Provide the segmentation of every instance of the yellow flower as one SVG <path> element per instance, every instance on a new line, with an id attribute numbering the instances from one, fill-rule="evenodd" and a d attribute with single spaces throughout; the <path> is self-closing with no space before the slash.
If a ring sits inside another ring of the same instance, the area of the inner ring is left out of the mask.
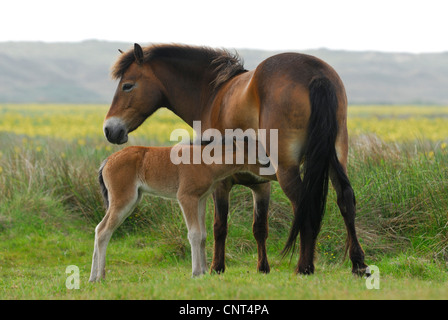
<path id="1" fill-rule="evenodd" d="M 443 150 L 445 150 L 447 146 L 447 143 L 443 142 L 442 144 L 441 142 L 440 148 Z"/>
<path id="2" fill-rule="evenodd" d="M 431 151 L 424 154 L 426 155 L 428 159 L 433 159 L 434 157 L 434 151 Z"/>
<path id="3" fill-rule="evenodd" d="M 78 145 L 83 146 L 85 146 L 86 142 L 84 139 L 79 139 L 78 141 Z"/>

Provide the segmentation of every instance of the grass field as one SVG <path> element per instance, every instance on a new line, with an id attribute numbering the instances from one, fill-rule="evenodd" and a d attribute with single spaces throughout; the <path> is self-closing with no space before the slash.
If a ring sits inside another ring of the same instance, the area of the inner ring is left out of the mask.
<path id="1" fill-rule="evenodd" d="M 381 288 L 368 290 L 365 279 L 351 276 L 349 259 L 344 260 L 345 228 L 336 204 L 334 191 L 330 191 L 328 204 L 317 246 L 316 274 L 312 276 L 293 275 L 293 271 L 297 258 L 280 260 L 280 254 L 287 237 L 292 218 L 290 205 L 277 183 L 273 183 L 269 218 L 270 232 L 267 244 L 271 270 L 269 275 L 257 274 L 256 269 L 256 244 L 252 234 L 252 198 L 249 190 L 238 186 L 232 190 L 227 247 L 227 269 L 224 275 L 207 275 L 198 279 L 191 279 L 191 260 L 186 228 L 176 202 L 146 197 L 136 211 L 115 233 L 108 248 L 107 280 L 98 284 L 88 283 L 93 245 L 94 228 L 105 214 L 96 179 L 97 169 L 104 158 L 123 147 L 108 144 L 102 134 L 102 122 L 108 106 L 46 105 L 0 105 L 0 299 L 327 299 L 448 299 L 448 107 L 380 106 L 350 107 L 348 124 L 350 132 L 349 174 L 357 197 L 357 224 L 360 241 L 366 253 L 366 263 L 379 267 Z M 130 137 L 130 144 L 156 145 L 169 144 L 168 137 L 173 129 L 188 127 L 166 110 L 160 110 Z M 207 205 L 207 259 L 210 264 L 213 246 L 212 226 L 213 204 L 210 198 Z M 79 289 L 68 289 L 65 282 L 72 275 L 65 270 L 70 264 L 79 267 Z"/>

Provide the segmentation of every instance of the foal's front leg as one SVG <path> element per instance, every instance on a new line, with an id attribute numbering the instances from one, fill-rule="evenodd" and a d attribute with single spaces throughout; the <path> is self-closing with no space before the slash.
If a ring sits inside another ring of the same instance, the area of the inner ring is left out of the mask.
<path id="1" fill-rule="evenodd" d="M 205 219 L 205 199 L 201 199 L 197 197 L 180 196 L 178 199 L 180 205 L 185 219 L 188 231 L 188 238 L 191 246 L 192 268 L 192 276 L 194 277 L 202 275 L 206 272 L 206 259 L 205 244 L 206 240 Z"/>

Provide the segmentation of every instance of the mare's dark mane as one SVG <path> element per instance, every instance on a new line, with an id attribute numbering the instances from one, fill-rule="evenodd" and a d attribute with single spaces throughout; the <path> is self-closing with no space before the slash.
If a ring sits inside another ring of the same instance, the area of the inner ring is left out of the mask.
<path id="1" fill-rule="evenodd" d="M 202 66 L 209 69 L 214 72 L 214 80 L 210 83 L 215 89 L 233 77 L 239 74 L 247 71 L 243 65 L 243 61 L 236 52 L 232 53 L 224 49 L 214 49 L 206 47 L 201 47 L 181 45 L 154 45 L 143 48 L 143 64 L 155 59 L 171 58 L 178 59 L 183 59 Z M 120 79 L 126 71 L 135 60 L 134 51 L 130 50 L 121 55 L 115 64 L 112 68 L 112 77 L 115 79 Z"/>

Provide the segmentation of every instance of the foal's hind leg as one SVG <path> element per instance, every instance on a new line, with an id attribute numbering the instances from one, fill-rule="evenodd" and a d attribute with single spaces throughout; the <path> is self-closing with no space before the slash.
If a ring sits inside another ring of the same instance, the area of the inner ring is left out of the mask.
<path id="1" fill-rule="evenodd" d="M 266 183 L 259 184 L 247 186 L 252 189 L 254 201 L 254 210 L 253 233 L 255 238 L 257 242 L 258 256 L 257 271 L 264 273 L 270 273 L 270 267 L 268 261 L 266 249 L 266 240 L 268 236 L 268 210 L 270 198 L 270 182 Z"/>
<path id="2" fill-rule="evenodd" d="M 112 235 L 113 231 L 110 227 L 110 222 L 109 224 L 110 216 L 110 210 L 108 210 L 103 220 L 99 223 L 95 229 L 95 235 L 94 250 L 93 254 L 92 263 L 91 273 L 89 281 L 92 282 L 98 281 L 105 278 L 105 261 L 106 249 L 109 241 Z"/>
<path id="3" fill-rule="evenodd" d="M 354 192 L 348 180 L 342 183 L 341 179 L 345 179 L 347 177 L 340 177 L 335 169 L 331 167 L 330 172 L 330 178 L 337 194 L 337 203 L 344 220 L 346 226 L 348 238 L 347 239 L 347 244 L 349 251 L 349 256 L 352 262 L 352 274 L 364 275 L 366 271 L 367 266 L 364 262 L 364 252 L 357 238 L 355 226 L 356 204 Z"/>
<path id="4" fill-rule="evenodd" d="M 137 192 L 130 198 L 128 202 L 119 206 L 115 205 L 114 201 L 110 201 L 110 205 L 103 220 L 99 223 L 95 229 L 95 239 L 91 273 L 89 281 L 92 282 L 98 281 L 105 278 L 106 250 L 111 237 L 113 233 L 132 212 L 136 205 L 138 204 L 140 197 Z"/>

